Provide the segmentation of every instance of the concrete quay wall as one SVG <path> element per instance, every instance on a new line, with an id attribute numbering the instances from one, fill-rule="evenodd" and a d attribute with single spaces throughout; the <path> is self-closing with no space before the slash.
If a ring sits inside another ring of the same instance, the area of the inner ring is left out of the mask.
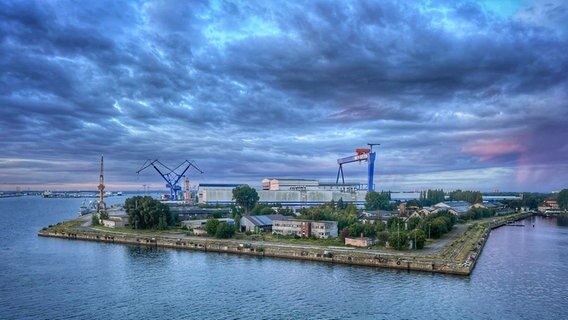
<path id="1" fill-rule="evenodd" d="M 282 243 L 275 244 L 261 243 L 250 241 L 208 239 L 177 239 L 161 237 L 119 234 L 110 234 L 87 231 L 55 232 L 48 229 L 39 232 L 39 236 L 60 238 L 74 240 L 82 240 L 122 244 L 170 248 L 208 252 L 215 252 L 290 259 L 304 260 L 333 263 L 417 271 L 442 273 L 460 275 L 469 275 L 473 269 L 474 263 L 468 262 L 456 262 L 441 258 L 399 254 L 391 254 L 377 253 L 377 251 L 334 247 L 304 247 Z"/>
<path id="2" fill-rule="evenodd" d="M 498 220 L 490 223 L 490 227 L 491 229 L 495 229 L 508 224 L 512 222 L 514 222 L 525 219 L 534 215 L 535 213 L 531 211 L 527 211 L 529 212 L 524 212 L 516 214 L 510 216 L 502 217 L 494 220 Z"/>

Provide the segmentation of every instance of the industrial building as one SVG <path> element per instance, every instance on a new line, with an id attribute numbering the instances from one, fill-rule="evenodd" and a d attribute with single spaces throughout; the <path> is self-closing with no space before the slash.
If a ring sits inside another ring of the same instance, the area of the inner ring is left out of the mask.
<path id="1" fill-rule="evenodd" d="M 199 229 L 203 229 L 207 223 L 208 219 L 201 219 L 197 220 L 191 220 L 181 221 L 181 225 L 182 227 L 190 230 Z M 228 218 L 219 218 L 218 221 L 228 223 L 229 225 L 233 225 L 234 223 L 234 219 Z"/>
<path id="2" fill-rule="evenodd" d="M 240 219 L 240 231 L 243 232 L 247 231 L 252 232 L 268 232 L 272 231 L 273 220 L 286 220 L 288 217 L 278 214 L 272 215 L 265 215 L 249 216 L 245 216 Z"/>
<path id="3" fill-rule="evenodd" d="M 286 218 L 285 220 L 272 220 L 272 233 L 279 235 L 294 235 L 302 237 L 307 237 L 314 236 L 321 239 L 334 238 L 338 236 L 338 221 L 314 221 L 291 219 Z"/>
<path id="4" fill-rule="evenodd" d="M 280 204 L 285 207 L 293 208 L 314 206 L 340 200 L 360 206 L 364 206 L 367 191 L 374 191 L 374 163 L 376 155 L 372 147 L 380 145 L 375 143 L 368 143 L 369 148 L 355 148 L 355 155 L 337 159 L 338 168 L 337 177 L 335 183 L 324 183 L 311 179 L 287 179 L 269 178 L 261 181 L 262 190 L 257 190 L 259 197 L 259 203 L 266 204 Z M 242 184 L 199 184 L 198 189 L 198 204 L 229 204 L 234 203 L 232 196 L 232 190 Z M 360 163 L 367 162 L 367 184 L 345 182 L 343 166 L 350 163 Z"/>
<path id="5" fill-rule="evenodd" d="M 262 180 L 262 190 L 257 190 L 259 197 L 259 203 L 266 204 L 280 204 L 284 207 L 296 208 L 314 206 L 324 204 L 333 200 L 337 202 L 341 199 L 347 203 L 352 203 L 358 206 L 364 206 L 367 191 L 365 185 L 349 183 L 338 184 L 334 183 L 322 183 L 317 180 L 301 179 L 282 179 L 273 178 Z M 234 203 L 232 196 L 232 190 L 243 184 L 200 184 L 198 187 L 198 204 L 230 204 Z"/>

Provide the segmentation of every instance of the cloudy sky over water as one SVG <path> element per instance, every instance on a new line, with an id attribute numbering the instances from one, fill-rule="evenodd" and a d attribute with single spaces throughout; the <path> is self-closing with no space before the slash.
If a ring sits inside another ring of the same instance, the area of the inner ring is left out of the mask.
<path id="1" fill-rule="evenodd" d="M 137 176 L 136 172 L 148 157 L 174 167 L 185 159 L 194 160 L 205 173 L 189 170 L 191 182 L 241 182 L 258 185 L 264 177 L 296 177 L 335 181 L 337 158 L 352 155 L 355 148 L 378 142 L 375 180 L 378 189 L 407 190 L 430 188 L 517 191 L 552 191 L 568 186 L 568 1 L 560 1 L 250 1 L 0 1 L 0 189 L 96 189 L 100 154 L 105 154 L 106 183 L 111 190 L 142 189 L 142 184 L 163 187 L 158 174 L 149 169 Z M 354 164 L 345 167 L 346 180 L 365 182 L 366 166 Z"/>

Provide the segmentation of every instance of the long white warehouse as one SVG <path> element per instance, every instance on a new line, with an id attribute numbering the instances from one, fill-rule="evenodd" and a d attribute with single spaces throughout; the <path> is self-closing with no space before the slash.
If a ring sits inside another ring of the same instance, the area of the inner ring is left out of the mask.
<path id="1" fill-rule="evenodd" d="M 364 205 L 367 191 L 365 185 L 355 184 L 341 184 L 321 183 L 317 180 L 297 179 L 263 179 L 262 184 L 263 190 L 257 190 L 259 197 L 259 202 L 267 204 L 280 204 L 285 207 L 305 207 L 323 204 L 333 200 L 337 202 L 341 199 L 345 202 L 352 203 L 359 206 Z M 198 187 L 198 203 L 205 204 L 227 204 L 234 203 L 232 196 L 232 190 L 242 184 L 200 184 Z"/>

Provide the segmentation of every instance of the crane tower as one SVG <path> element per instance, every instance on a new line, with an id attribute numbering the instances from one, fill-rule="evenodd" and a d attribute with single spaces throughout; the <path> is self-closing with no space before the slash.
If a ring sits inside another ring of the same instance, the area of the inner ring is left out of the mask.
<path id="1" fill-rule="evenodd" d="M 339 182 L 339 178 L 341 175 L 342 183 L 345 183 L 343 168 L 343 165 L 349 163 L 366 161 L 368 164 L 368 191 L 374 191 L 374 165 L 376 154 L 373 150 L 373 146 L 377 146 L 381 144 L 373 143 L 369 143 L 369 148 L 359 148 L 355 149 L 356 155 L 351 156 L 338 159 L 337 162 L 339 166 L 337 175 L 336 184 L 340 183 Z"/>
<path id="2" fill-rule="evenodd" d="M 100 173 L 98 189 L 99 191 L 99 200 L 97 204 L 97 212 L 101 212 L 101 210 L 106 211 L 106 204 L 104 201 L 104 191 L 105 187 L 104 183 L 103 166 L 103 155 L 101 155 Z"/>

